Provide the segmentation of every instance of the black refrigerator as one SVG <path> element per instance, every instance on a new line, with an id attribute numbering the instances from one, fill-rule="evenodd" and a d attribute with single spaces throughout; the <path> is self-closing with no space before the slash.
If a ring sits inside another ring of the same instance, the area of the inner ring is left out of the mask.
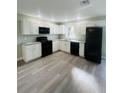
<path id="1" fill-rule="evenodd" d="M 101 63 L 101 57 L 102 43 L 102 27 L 87 27 L 86 30 L 86 36 L 85 47 L 85 51 L 84 55 L 86 59 L 92 62 L 99 63 Z"/>

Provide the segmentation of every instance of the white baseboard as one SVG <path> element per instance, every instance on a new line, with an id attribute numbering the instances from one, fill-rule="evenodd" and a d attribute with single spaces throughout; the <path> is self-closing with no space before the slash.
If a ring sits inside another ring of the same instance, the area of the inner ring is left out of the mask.
<path id="1" fill-rule="evenodd" d="M 22 59 L 24 58 L 21 57 L 17 58 L 17 61 L 24 60 Z"/>

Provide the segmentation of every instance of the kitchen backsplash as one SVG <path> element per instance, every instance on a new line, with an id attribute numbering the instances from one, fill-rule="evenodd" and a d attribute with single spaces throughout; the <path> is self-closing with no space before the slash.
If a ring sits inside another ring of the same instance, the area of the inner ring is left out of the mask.
<path id="1" fill-rule="evenodd" d="M 63 34 L 59 35 L 59 39 L 61 39 L 72 40 L 76 40 L 85 41 L 85 35 L 81 35 L 75 36 L 75 38 L 70 37 L 72 36 L 61 35 Z"/>
<path id="2" fill-rule="evenodd" d="M 28 42 L 32 42 L 36 40 L 36 37 L 40 37 L 45 36 L 50 40 L 60 39 L 59 38 L 59 36 L 57 35 L 50 34 L 48 35 L 35 35 L 37 36 L 31 35 L 18 35 L 17 42 L 17 44 L 20 44 Z"/>

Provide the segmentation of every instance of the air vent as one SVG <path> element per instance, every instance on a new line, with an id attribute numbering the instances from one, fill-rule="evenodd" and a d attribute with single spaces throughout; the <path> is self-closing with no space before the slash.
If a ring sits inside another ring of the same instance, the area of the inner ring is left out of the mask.
<path id="1" fill-rule="evenodd" d="M 80 3 L 81 6 L 86 6 L 90 4 L 89 0 L 81 0 Z"/>

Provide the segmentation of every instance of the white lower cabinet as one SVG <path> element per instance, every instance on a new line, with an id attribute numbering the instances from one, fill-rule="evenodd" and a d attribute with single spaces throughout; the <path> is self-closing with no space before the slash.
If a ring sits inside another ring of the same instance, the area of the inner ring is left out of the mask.
<path id="1" fill-rule="evenodd" d="M 79 43 L 79 55 L 82 57 L 84 57 L 84 43 Z"/>
<path id="2" fill-rule="evenodd" d="M 70 42 L 66 41 L 68 42 L 64 42 L 66 43 L 66 52 L 70 53 Z"/>
<path id="3" fill-rule="evenodd" d="M 60 50 L 70 53 L 70 42 L 68 41 L 60 41 Z"/>
<path id="4" fill-rule="evenodd" d="M 25 44 L 22 46 L 23 60 L 26 62 L 28 62 L 41 56 L 41 43 L 37 43 L 33 44 Z"/>
<path id="5" fill-rule="evenodd" d="M 34 59 L 41 56 L 41 44 L 34 44 L 32 52 L 33 54 Z"/>
<path id="6" fill-rule="evenodd" d="M 26 62 L 28 62 L 34 59 L 38 58 L 42 56 L 41 45 L 41 43 L 37 42 L 33 43 L 29 43 L 25 44 L 22 46 L 23 60 Z M 70 42 L 68 41 L 57 40 L 52 42 L 54 43 L 51 45 L 53 45 L 52 48 L 53 48 L 53 52 L 55 52 L 59 50 L 66 51 L 64 52 L 70 53 Z M 84 43 L 79 43 L 79 56 L 84 57 Z"/>
<path id="7" fill-rule="evenodd" d="M 59 41 L 53 41 L 53 45 L 52 43 L 53 47 L 53 52 L 55 52 L 59 50 Z"/>
<path id="8" fill-rule="evenodd" d="M 65 45 L 64 41 L 60 41 L 60 50 L 64 51 L 65 47 Z"/>

